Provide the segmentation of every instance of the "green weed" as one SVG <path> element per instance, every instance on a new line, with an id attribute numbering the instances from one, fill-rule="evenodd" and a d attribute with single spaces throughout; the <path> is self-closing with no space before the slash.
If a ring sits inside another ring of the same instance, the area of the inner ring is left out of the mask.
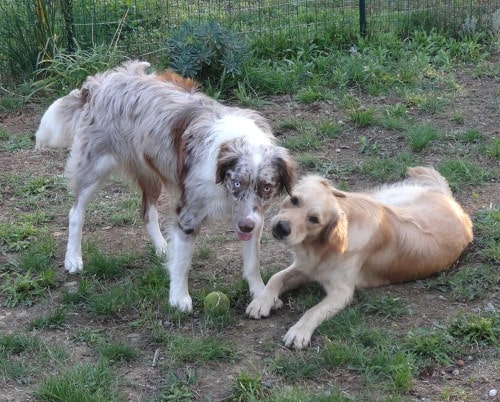
<path id="1" fill-rule="evenodd" d="M 360 146 L 359 151 L 361 153 L 374 154 L 378 154 L 380 151 L 380 147 L 377 143 L 373 143 L 365 136 L 360 136 L 359 139 Z"/>
<path id="2" fill-rule="evenodd" d="M 52 312 L 45 316 L 38 317 L 30 321 L 28 327 L 30 330 L 35 329 L 59 329 L 64 327 L 66 323 L 67 315 L 67 311 L 63 308 L 56 308 L 54 312 Z"/>
<path id="3" fill-rule="evenodd" d="M 134 266 L 137 260 L 137 256 L 131 254 L 113 255 L 106 255 L 99 250 L 95 244 L 87 244 L 84 248 L 84 255 L 86 256 L 85 269 L 85 275 L 88 275 L 103 279 L 110 279 L 123 277 L 126 270 Z"/>
<path id="4" fill-rule="evenodd" d="M 117 391 L 116 379 L 110 368 L 103 362 L 95 364 L 87 363 L 79 364 L 69 369 L 66 368 L 56 375 L 49 376 L 43 380 L 39 388 L 35 393 L 37 398 L 41 401 L 65 401 L 98 402 L 109 402 L 122 400 Z"/>
<path id="5" fill-rule="evenodd" d="M 13 333 L 11 334 L 0 335 L 0 352 L 6 354 L 19 354 L 25 352 L 34 353 L 38 353 L 42 352 L 45 348 L 45 346 L 38 338 L 18 333 Z"/>
<path id="6" fill-rule="evenodd" d="M 231 400 L 238 401 L 254 401 L 261 400 L 265 397 L 268 392 L 264 387 L 262 383 L 262 378 L 260 374 L 251 374 L 245 371 L 238 374 L 235 380 L 235 384 L 233 388 L 233 392 L 231 396 Z"/>
<path id="7" fill-rule="evenodd" d="M 446 107 L 449 103 L 449 101 L 439 96 L 432 95 L 424 98 L 419 102 L 419 108 L 425 112 L 436 114 L 442 112 Z"/>
<path id="8" fill-rule="evenodd" d="M 399 298 L 386 295 L 381 295 L 366 291 L 358 291 L 358 297 L 357 302 L 359 305 L 361 312 L 368 314 L 380 316 L 387 318 L 392 318 L 408 314 L 409 310 L 404 301 Z"/>
<path id="9" fill-rule="evenodd" d="M 316 89 L 309 86 L 299 91 L 295 98 L 299 103 L 310 104 L 315 102 L 320 101 L 331 99 L 331 95 L 322 89 Z"/>
<path id="10" fill-rule="evenodd" d="M 197 371 L 189 368 L 181 375 L 176 374 L 178 373 L 173 372 L 170 374 L 166 385 L 161 387 L 159 395 L 159 400 L 164 401 L 189 401 L 194 399 L 194 394 L 190 391 L 190 387 L 195 386 L 197 379 Z"/>
<path id="11" fill-rule="evenodd" d="M 321 370 L 321 364 L 317 357 L 309 353 L 304 354 L 295 354 L 287 356 L 279 355 L 273 363 L 273 371 L 290 381 L 297 380 L 316 378 Z"/>
<path id="12" fill-rule="evenodd" d="M 297 135 L 290 136 L 283 140 L 282 141 L 282 145 L 287 148 L 295 152 L 305 152 L 320 149 L 323 143 L 313 132 L 308 131 L 304 133 Z"/>
<path id="13" fill-rule="evenodd" d="M 491 265 L 475 265 L 473 266 L 467 266 L 456 272 L 451 273 L 447 272 L 440 274 L 437 278 L 431 279 L 427 281 L 427 288 L 432 289 L 438 289 L 444 291 L 450 292 L 450 296 L 453 300 L 460 301 L 466 300 L 469 301 L 484 297 L 489 294 L 494 290 L 499 278 L 498 273 Z"/>
<path id="14" fill-rule="evenodd" d="M 32 223 L 28 222 L 17 222 L 13 223 L 7 222 L 0 222 L 0 245 L 5 246 L 9 251 L 16 252 L 28 248 L 30 244 L 31 237 L 37 234 L 37 230 Z"/>
<path id="15" fill-rule="evenodd" d="M 136 304 L 137 299 L 134 290 L 133 284 L 127 283 L 123 283 L 112 286 L 106 286 L 106 290 L 99 293 L 90 293 L 86 299 L 85 308 L 89 314 L 97 318 L 103 319 L 120 316 L 122 314 L 131 310 Z"/>
<path id="16" fill-rule="evenodd" d="M 472 314 L 467 315 L 461 315 L 451 322 L 448 327 L 448 331 L 452 336 L 465 345 L 469 346 L 482 345 L 491 345 L 495 346 L 499 344 L 500 338 L 500 319 L 497 314 L 482 315 Z"/>
<path id="17" fill-rule="evenodd" d="M 3 283 L 0 287 L 0 293 L 5 297 L 4 306 L 13 307 L 20 305 L 31 306 L 40 297 L 46 293 L 47 285 L 45 282 L 43 277 L 35 275 L 30 271 L 23 273 L 13 271 L 7 275 Z M 52 274 L 50 278 L 52 281 Z"/>
<path id="18" fill-rule="evenodd" d="M 108 342 L 106 338 L 99 330 L 93 329 L 89 327 L 81 327 L 83 328 L 78 328 L 73 332 L 72 337 L 76 342 L 82 343 L 86 343 L 89 345 L 94 346 Z"/>
<path id="19" fill-rule="evenodd" d="M 176 362 L 183 363 L 196 363 L 200 364 L 218 361 L 233 361 L 237 356 L 234 346 L 230 343 L 218 337 L 209 336 L 197 337 L 186 337 L 182 335 L 172 335 L 168 341 L 167 349 L 169 354 Z"/>
<path id="20" fill-rule="evenodd" d="M 348 116 L 350 121 L 354 124 L 356 128 L 361 128 L 368 127 L 374 124 L 375 120 L 375 110 L 372 108 L 365 108 L 367 109 L 359 108 L 361 109 L 356 109 L 349 111 Z"/>
<path id="21" fill-rule="evenodd" d="M 418 359 L 420 365 L 426 365 L 429 361 L 445 365 L 450 364 L 456 356 L 460 354 L 460 349 L 452 337 L 443 331 L 433 331 L 423 328 L 415 328 L 408 333 L 403 343 L 403 349 L 410 353 Z"/>
<path id="22" fill-rule="evenodd" d="M 426 148 L 428 145 L 438 137 L 438 132 L 436 128 L 430 126 L 424 125 L 416 125 L 411 127 L 407 130 L 405 135 L 410 147 L 414 151 L 419 152 Z"/>
<path id="23" fill-rule="evenodd" d="M 338 124 L 330 121 L 320 121 L 316 126 L 316 128 L 318 135 L 322 138 L 326 140 L 331 140 L 337 138 L 340 133 L 341 133 L 342 129 L 341 125 Z"/>
<path id="24" fill-rule="evenodd" d="M 476 215 L 474 220 L 475 242 L 479 247 L 477 253 L 487 261 L 493 263 L 500 261 L 500 206 L 494 209 L 480 210 L 476 212 Z"/>
<path id="25" fill-rule="evenodd" d="M 33 149 L 33 139 L 31 133 L 26 133 L 19 135 L 10 137 L 8 140 L 0 145 L 0 150 L 7 152 L 11 152 L 13 153 L 24 150 Z"/>
<path id="26" fill-rule="evenodd" d="M 131 362 L 137 359 L 139 355 L 139 351 L 135 348 L 128 345 L 122 341 L 107 341 L 105 342 L 101 342 L 97 344 L 97 349 L 101 356 L 108 361 L 115 363 L 120 362 Z"/>
<path id="27" fill-rule="evenodd" d="M 488 156 L 497 160 L 498 161 L 500 161 L 500 138 L 493 138 L 481 147 L 481 152 Z"/>
<path id="28" fill-rule="evenodd" d="M 147 303 L 150 303 L 155 301 L 160 302 L 168 299 L 169 279 L 168 274 L 163 266 L 153 266 L 137 277 L 136 290 L 139 298 Z"/>
<path id="29" fill-rule="evenodd" d="M 414 165 L 414 155 L 403 152 L 395 156 L 389 157 L 383 159 L 379 157 L 373 157 L 369 158 L 362 164 L 361 169 L 362 173 L 366 174 L 373 179 L 379 182 L 388 182 L 400 180 L 401 178 L 405 177 L 407 167 Z"/>
<path id="30" fill-rule="evenodd" d="M 473 128 L 469 129 L 468 128 L 465 132 L 461 133 L 460 138 L 463 141 L 469 143 L 475 143 L 479 141 L 483 138 L 483 135 L 481 131 L 477 129 Z"/>
<path id="31" fill-rule="evenodd" d="M 489 172 L 474 162 L 464 158 L 448 159 L 438 165 L 438 170 L 447 180 L 452 190 L 455 191 L 466 185 L 479 185 L 487 180 L 490 176 Z"/>

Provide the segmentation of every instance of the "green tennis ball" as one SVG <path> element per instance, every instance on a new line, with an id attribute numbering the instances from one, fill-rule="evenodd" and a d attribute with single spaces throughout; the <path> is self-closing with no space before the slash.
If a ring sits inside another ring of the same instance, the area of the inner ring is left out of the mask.
<path id="1" fill-rule="evenodd" d="M 205 313 L 210 314 L 220 315 L 224 314 L 228 312 L 230 307 L 230 302 L 228 297 L 223 293 L 219 291 L 215 291 L 210 293 L 205 297 L 204 302 L 204 307 Z"/>

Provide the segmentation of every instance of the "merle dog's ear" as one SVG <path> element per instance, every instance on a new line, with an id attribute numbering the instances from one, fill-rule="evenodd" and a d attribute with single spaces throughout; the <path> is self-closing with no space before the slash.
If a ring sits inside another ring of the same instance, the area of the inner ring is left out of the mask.
<path id="1" fill-rule="evenodd" d="M 226 176 L 227 171 L 232 168 L 236 165 L 239 159 L 239 155 L 236 151 L 234 147 L 227 143 L 225 143 L 220 146 L 217 162 L 216 173 L 216 184 L 222 183 Z"/>
<path id="2" fill-rule="evenodd" d="M 296 171 L 297 167 L 295 161 L 289 156 L 288 151 L 284 148 L 279 148 L 278 154 L 274 158 L 273 162 L 278 172 L 280 180 L 280 193 L 284 190 L 290 195 L 296 180 Z"/>

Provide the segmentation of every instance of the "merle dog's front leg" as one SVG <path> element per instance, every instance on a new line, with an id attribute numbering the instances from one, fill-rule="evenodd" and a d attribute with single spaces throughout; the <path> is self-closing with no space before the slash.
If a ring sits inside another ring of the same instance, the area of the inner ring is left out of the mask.
<path id="1" fill-rule="evenodd" d="M 260 243 L 263 227 L 261 223 L 260 227 L 256 228 L 251 239 L 247 241 L 242 242 L 243 271 L 243 275 L 248 283 L 251 296 L 254 299 L 265 287 L 261 276 L 259 260 L 260 250 Z"/>
<path id="2" fill-rule="evenodd" d="M 195 242 L 195 233 L 187 234 L 178 227 L 172 229 L 171 249 L 169 255 L 168 269 L 170 276 L 170 283 L 169 302 L 171 306 L 175 307 L 184 312 L 191 312 L 193 308 L 192 305 L 192 300 L 189 294 L 188 283 L 188 276 L 191 265 Z"/>

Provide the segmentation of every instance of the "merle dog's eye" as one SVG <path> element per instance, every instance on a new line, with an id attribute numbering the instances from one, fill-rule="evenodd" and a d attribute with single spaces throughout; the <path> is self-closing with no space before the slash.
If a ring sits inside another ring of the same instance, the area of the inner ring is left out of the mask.
<path id="1" fill-rule="evenodd" d="M 233 183 L 233 186 L 236 188 L 240 188 L 241 184 L 240 181 L 235 180 Z"/>
<path id="2" fill-rule="evenodd" d="M 318 224 L 319 222 L 319 221 L 318 217 L 313 215 L 308 218 L 309 222 L 313 224 Z"/>
<path id="3" fill-rule="evenodd" d="M 297 206 L 299 203 L 299 201 L 297 197 L 296 196 L 292 196 L 291 199 L 291 201 L 292 205 Z"/>
<path id="4" fill-rule="evenodd" d="M 271 192 L 272 190 L 272 186 L 270 185 L 265 185 L 263 189 L 264 193 L 266 194 Z"/>

